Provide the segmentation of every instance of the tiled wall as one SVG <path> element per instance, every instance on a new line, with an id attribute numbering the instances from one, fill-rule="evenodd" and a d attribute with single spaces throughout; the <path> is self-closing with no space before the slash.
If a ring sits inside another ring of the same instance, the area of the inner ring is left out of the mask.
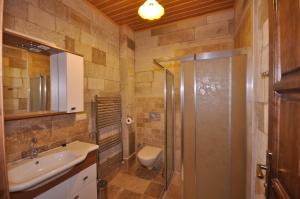
<path id="1" fill-rule="evenodd" d="M 235 31 L 234 38 L 235 48 L 244 48 L 248 47 L 248 48 L 252 47 L 253 43 L 253 6 L 252 1 L 246 0 L 237 0 L 235 3 Z"/>
<path id="2" fill-rule="evenodd" d="M 252 57 L 254 63 L 253 67 L 254 71 L 254 85 L 255 105 L 254 112 L 257 125 L 254 130 L 255 136 L 254 146 L 253 146 L 252 150 L 256 151 L 256 156 L 255 163 L 266 163 L 265 157 L 267 148 L 268 136 L 268 84 L 269 78 L 262 75 L 263 72 L 268 72 L 269 68 L 269 45 L 268 2 L 263 0 L 254 1 L 254 2 L 246 0 L 238 0 L 236 2 L 235 11 L 237 28 L 235 34 L 235 47 L 247 47 L 255 52 L 253 52 L 254 57 Z M 265 198 L 264 191 L 264 179 L 262 180 L 256 178 L 255 194 L 257 199 L 261 199 Z M 254 16 L 257 21 L 257 27 L 254 27 L 255 23 L 253 21 L 253 13 L 258 13 Z M 253 31 L 257 28 L 257 32 Z"/>
<path id="3" fill-rule="evenodd" d="M 5 121 L 5 139 L 7 159 L 9 162 L 15 160 L 28 156 L 30 145 L 30 140 L 35 136 L 38 140 L 37 147 L 42 151 L 57 147 L 64 143 L 68 143 L 76 140 L 89 141 L 87 121 L 84 117 L 82 118 L 80 114 L 73 114 L 69 115 L 63 115 L 44 117 L 13 121 Z"/>
<path id="4" fill-rule="evenodd" d="M 143 144 L 160 147 L 162 148 L 164 145 L 164 133 L 163 135 L 164 129 L 164 102 L 163 98 L 159 97 L 141 97 L 137 98 L 136 103 L 137 109 L 136 107 L 137 115 L 137 144 Z"/>
<path id="5" fill-rule="evenodd" d="M 152 63 L 154 58 L 171 57 L 189 55 L 196 53 L 212 51 L 228 50 L 233 48 L 233 28 L 234 12 L 230 9 L 181 21 L 174 23 L 161 26 L 150 30 L 140 31 L 135 33 L 136 48 L 135 55 L 136 62 L 135 65 L 136 82 L 135 86 L 136 92 L 137 126 L 137 141 L 146 144 L 152 144 L 163 143 L 164 125 L 163 120 L 154 124 L 148 119 L 153 107 L 155 109 L 155 102 L 158 106 L 163 106 L 164 86 L 164 73 L 162 69 Z M 180 123 L 180 95 L 179 91 L 180 81 L 180 64 L 173 62 L 171 63 L 161 63 L 169 68 L 175 76 L 175 105 L 176 115 L 175 119 L 176 123 L 176 169 L 180 171 L 180 158 L 181 144 Z M 162 107 L 160 111 L 162 120 L 164 116 Z"/>
<path id="6" fill-rule="evenodd" d="M 128 125 L 127 126 L 126 121 L 127 117 L 135 118 L 135 76 L 134 68 L 135 60 L 135 51 L 134 32 L 126 26 L 122 26 L 120 29 L 120 73 L 121 85 L 122 107 L 122 125 L 123 147 L 123 154 L 125 159 L 129 158 L 135 151 L 135 134 L 136 132 L 135 127 L 136 127 L 135 123 Z"/>
<path id="7" fill-rule="evenodd" d="M 257 151 L 256 158 L 256 162 L 266 164 L 266 154 L 268 142 L 268 104 L 269 78 L 262 76 L 262 73 L 269 71 L 269 31 L 268 8 L 268 2 L 263 0 L 258 0 L 258 6 L 257 4 L 258 14 L 258 68 L 256 76 L 257 87 L 256 96 L 256 111 L 257 115 L 258 125 L 256 132 L 257 138 L 257 145 L 256 149 Z M 264 180 L 257 179 L 256 189 L 257 199 L 261 199 L 265 198 L 264 191 Z"/>
<path id="8" fill-rule="evenodd" d="M 65 48 L 72 52 L 80 54 L 84 56 L 84 90 L 85 114 L 74 114 L 62 116 L 31 119 L 25 120 L 6 122 L 5 127 L 10 130 L 6 131 L 7 140 L 6 144 L 8 156 L 14 156 L 8 160 L 21 158 L 20 153 L 29 149 L 29 141 L 33 135 L 40 137 L 39 146 L 52 146 L 62 141 L 72 141 L 75 137 L 88 139 L 90 133 L 94 131 L 94 118 L 91 113 L 91 102 L 95 95 L 120 95 L 119 46 L 119 26 L 115 24 L 103 15 L 100 12 L 85 1 L 79 0 L 5 0 L 4 21 L 4 27 L 9 28 L 22 33 L 51 43 L 61 48 Z M 59 121 L 61 125 L 67 127 L 67 132 L 60 131 L 54 124 L 53 120 L 62 117 L 65 119 Z M 40 129 L 48 139 L 44 139 L 39 132 Z M 80 122 L 74 119 L 80 117 Z M 35 122 L 40 121 L 39 125 Z"/>

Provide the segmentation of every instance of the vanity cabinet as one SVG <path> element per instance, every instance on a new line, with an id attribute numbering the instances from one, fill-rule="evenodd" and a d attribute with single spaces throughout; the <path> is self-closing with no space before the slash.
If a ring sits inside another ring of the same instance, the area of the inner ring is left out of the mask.
<path id="1" fill-rule="evenodd" d="M 65 112 L 69 113 L 78 112 L 82 112 L 84 109 L 84 64 L 83 57 L 73 54 L 65 52 L 51 55 L 50 59 L 51 73 L 51 107 L 52 111 Z"/>
<path id="2" fill-rule="evenodd" d="M 59 184 L 45 192 L 35 197 L 34 199 L 97 199 L 97 192 L 96 181 L 97 177 L 96 170 L 96 164 L 94 164 L 83 170 L 77 174 Z"/>

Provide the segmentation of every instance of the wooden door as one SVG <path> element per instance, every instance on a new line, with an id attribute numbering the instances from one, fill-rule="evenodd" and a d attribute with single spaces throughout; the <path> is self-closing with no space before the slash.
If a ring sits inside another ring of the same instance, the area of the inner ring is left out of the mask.
<path id="1" fill-rule="evenodd" d="M 269 128 L 268 164 L 268 185 L 267 194 L 269 199 L 300 199 L 300 6 L 300 0 L 269 0 L 270 28 L 270 106 L 269 113 L 270 117 Z"/>

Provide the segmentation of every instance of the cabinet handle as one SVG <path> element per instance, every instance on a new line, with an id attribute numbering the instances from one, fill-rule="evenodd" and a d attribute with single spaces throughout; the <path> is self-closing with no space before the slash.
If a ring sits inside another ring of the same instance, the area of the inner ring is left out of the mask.
<path id="1" fill-rule="evenodd" d="M 75 199 L 79 199 L 79 195 L 77 195 L 73 198 Z"/>
<path id="2" fill-rule="evenodd" d="M 74 110 L 76 110 L 76 107 L 71 107 L 72 112 Z"/>
<path id="3" fill-rule="evenodd" d="M 88 178 L 88 176 L 85 176 L 83 179 L 85 182 Z"/>

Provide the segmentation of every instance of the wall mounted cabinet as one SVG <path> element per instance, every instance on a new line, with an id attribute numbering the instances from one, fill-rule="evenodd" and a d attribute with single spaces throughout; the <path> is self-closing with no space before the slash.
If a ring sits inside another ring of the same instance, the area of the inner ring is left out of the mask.
<path id="1" fill-rule="evenodd" d="M 82 112 L 84 109 L 84 78 L 83 57 L 73 54 L 65 52 L 59 54 L 51 55 L 50 59 L 51 71 L 51 107 L 52 111 L 65 112 L 69 113 L 78 112 Z"/>

